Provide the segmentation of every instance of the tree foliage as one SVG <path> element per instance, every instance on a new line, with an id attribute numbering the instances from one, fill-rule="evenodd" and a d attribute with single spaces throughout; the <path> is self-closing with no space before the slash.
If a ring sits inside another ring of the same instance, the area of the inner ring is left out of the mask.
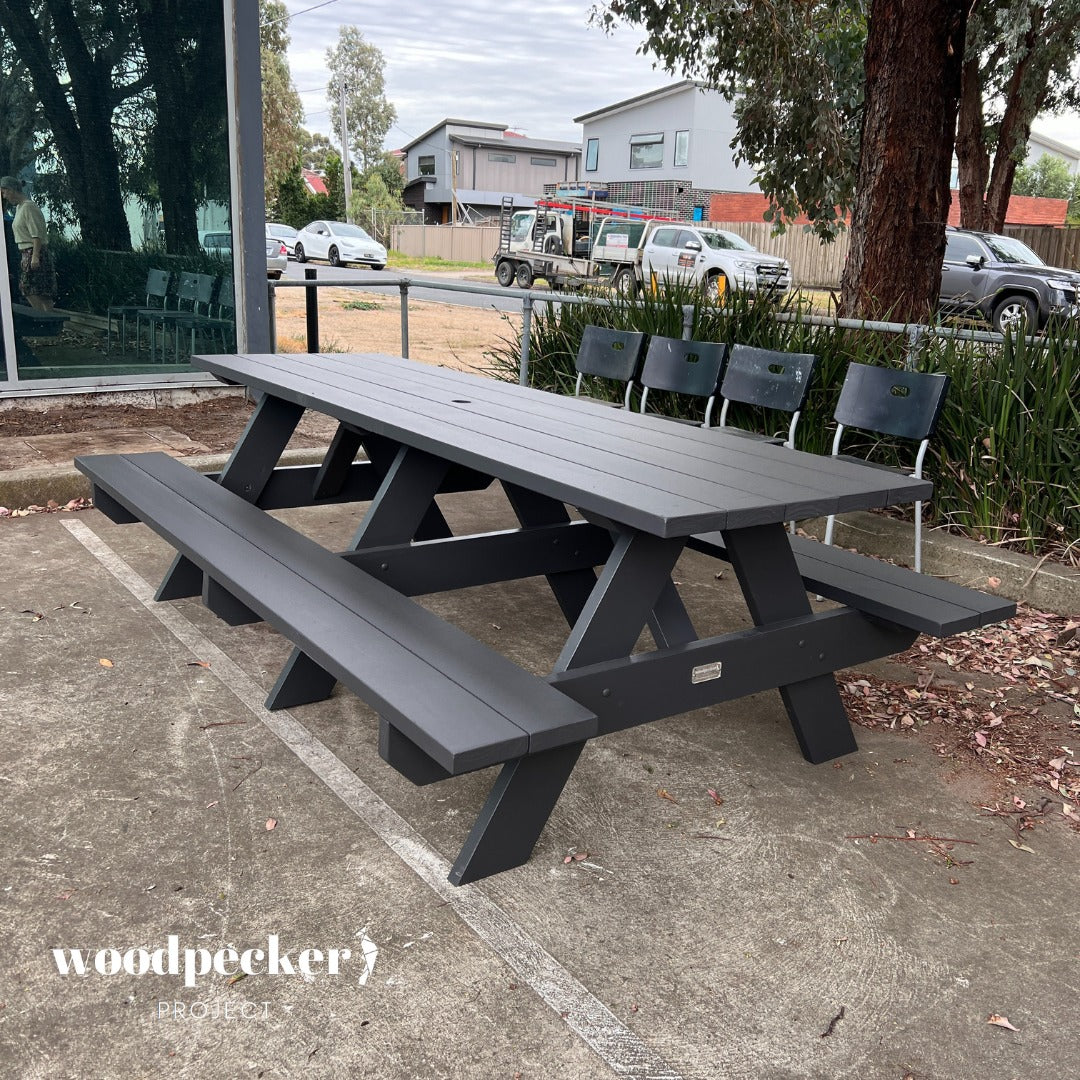
<path id="1" fill-rule="evenodd" d="M 260 0 L 260 30 L 263 131 L 264 187 L 267 207 L 273 205 L 279 186 L 295 165 L 299 157 L 304 109 L 292 79 L 286 54 L 290 39 L 287 29 L 287 12 L 283 0 Z"/>
<path id="2" fill-rule="evenodd" d="M 863 100 L 862 83 L 867 11 L 862 0 L 768 0 L 731 4 L 696 4 L 654 0 L 611 0 L 606 6 L 593 9 L 593 20 L 609 30 L 621 19 L 642 26 L 648 37 L 641 50 L 653 54 L 667 70 L 703 81 L 733 103 L 738 128 L 733 147 L 736 161 L 747 161 L 757 172 L 759 186 L 771 201 L 770 219 L 780 224 L 805 212 L 819 236 L 831 240 L 852 205 Z"/>
<path id="3" fill-rule="evenodd" d="M 1080 47 L 1080 0 L 985 0 L 972 6 L 966 42 L 962 97 L 956 142 L 962 225 L 999 231 L 1003 227 L 1016 169 L 1024 159 L 1032 124 L 1038 113 L 1059 111 L 1080 104 L 1074 61 Z"/>
<path id="4" fill-rule="evenodd" d="M 328 136 L 321 132 L 309 132 L 305 129 L 300 130 L 300 158 L 303 168 L 320 173 L 324 173 L 329 155 L 338 153 Z"/>
<path id="5" fill-rule="evenodd" d="M 361 31 L 356 26 L 340 26 L 338 46 L 327 49 L 326 57 L 330 78 L 328 86 L 328 100 L 335 138 L 341 143 L 340 103 L 343 88 L 350 153 L 362 172 L 366 172 L 382 158 L 384 140 L 396 118 L 396 108 L 385 98 L 384 60 L 380 50 L 365 40 Z"/>
<path id="6" fill-rule="evenodd" d="M 1069 200 L 1067 222 L 1074 225 L 1080 218 L 1080 176 L 1071 173 L 1067 164 L 1063 159 L 1044 152 L 1033 165 L 1024 164 L 1017 167 L 1013 185 L 1013 193 L 1020 195 Z"/>

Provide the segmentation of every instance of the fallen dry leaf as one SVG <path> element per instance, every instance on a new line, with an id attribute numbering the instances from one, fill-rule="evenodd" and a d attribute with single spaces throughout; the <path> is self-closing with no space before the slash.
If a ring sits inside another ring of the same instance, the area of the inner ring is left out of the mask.
<path id="1" fill-rule="evenodd" d="M 658 797 L 672 802 L 678 804 L 676 799 L 664 788 L 658 788 L 657 793 Z"/>
<path id="2" fill-rule="evenodd" d="M 277 824 L 277 820 L 274 818 L 268 818 L 265 827 L 268 832 L 276 828 Z"/>
<path id="3" fill-rule="evenodd" d="M 714 789 L 710 788 L 706 790 L 715 805 L 719 806 L 723 805 L 724 800 Z"/>
<path id="4" fill-rule="evenodd" d="M 1001 1027 L 1016 1032 L 1020 1030 L 1011 1024 L 1007 1017 L 997 1014 L 992 1014 L 987 1018 L 987 1023 L 993 1025 Z"/>
<path id="5" fill-rule="evenodd" d="M 198 660 L 200 661 L 196 661 L 188 662 L 187 666 L 199 666 L 205 668 L 211 668 L 211 663 L 207 661 Z"/>
<path id="6" fill-rule="evenodd" d="M 1001 583 L 1001 579 L 996 576 L 989 576 L 987 579 L 987 584 L 989 588 L 996 589 L 1000 587 Z"/>
<path id="7" fill-rule="evenodd" d="M 1024 844 L 1011 838 L 1007 841 L 1013 846 L 1019 850 L 1025 851 L 1033 854 L 1037 852 L 1033 851 L 1035 850 Z"/>
<path id="8" fill-rule="evenodd" d="M 110 668 L 114 667 L 114 663 L 109 659 L 105 658 L 98 659 L 100 665 L 106 668 Z"/>

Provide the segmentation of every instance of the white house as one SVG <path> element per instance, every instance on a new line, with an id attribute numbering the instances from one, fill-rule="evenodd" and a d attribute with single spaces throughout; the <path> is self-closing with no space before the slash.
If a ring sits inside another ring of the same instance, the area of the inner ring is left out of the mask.
<path id="1" fill-rule="evenodd" d="M 732 143 L 737 129 L 732 107 L 721 94 L 692 79 L 683 81 L 627 99 L 573 118 L 582 125 L 582 180 L 607 187 L 613 200 L 697 217 L 708 211 L 710 195 L 720 192 L 759 193 L 754 170 L 744 163 L 736 165 Z"/>
<path id="2" fill-rule="evenodd" d="M 1080 174 L 1080 149 L 1065 144 L 1032 130 L 1029 136 L 1028 143 L 1028 154 L 1025 163 L 1031 167 L 1045 154 L 1065 160 L 1072 175 Z"/>

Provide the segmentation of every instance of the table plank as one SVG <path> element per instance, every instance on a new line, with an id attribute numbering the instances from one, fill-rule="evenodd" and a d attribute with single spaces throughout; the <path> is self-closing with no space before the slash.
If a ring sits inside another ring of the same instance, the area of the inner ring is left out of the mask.
<path id="1" fill-rule="evenodd" d="M 717 429 L 703 431 L 656 418 L 595 407 L 485 378 L 374 354 L 304 356 L 197 356 L 194 363 L 229 381 L 241 382 L 548 495 L 665 538 L 721 528 L 738 528 L 929 497 L 931 484 L 860 465 L 751 442 Z"/>

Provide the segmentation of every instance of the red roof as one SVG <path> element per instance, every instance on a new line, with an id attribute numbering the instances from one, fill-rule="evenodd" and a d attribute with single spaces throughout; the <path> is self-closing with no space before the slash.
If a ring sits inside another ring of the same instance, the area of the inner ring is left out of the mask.
<path id="1" fill-rule="evenodd" d="M 1067 214 L 1068 200 L 1013 195 L 1010 199 L 1006 217 L 1006 224 L 1021 225 L 1064 226 Z M 746 222 L 761 222 L 769 203 L 765 196 L 757 193 L 718 193 L 710 197 L 709 219 L 713 221 Z M 954 189 L 947 224 L 958 226 L 960 221 L 959 193 Z M 788 224 L 806 224 L 808 219 L 801 216 Z"/>
<path id="2" fill-rule="evenodd" d="M 320 175 L 310 170 L 302 169 L 302 178 L 310 193 L 317 195 L 328 195 L 329 192 L 324 180 Z"/>

